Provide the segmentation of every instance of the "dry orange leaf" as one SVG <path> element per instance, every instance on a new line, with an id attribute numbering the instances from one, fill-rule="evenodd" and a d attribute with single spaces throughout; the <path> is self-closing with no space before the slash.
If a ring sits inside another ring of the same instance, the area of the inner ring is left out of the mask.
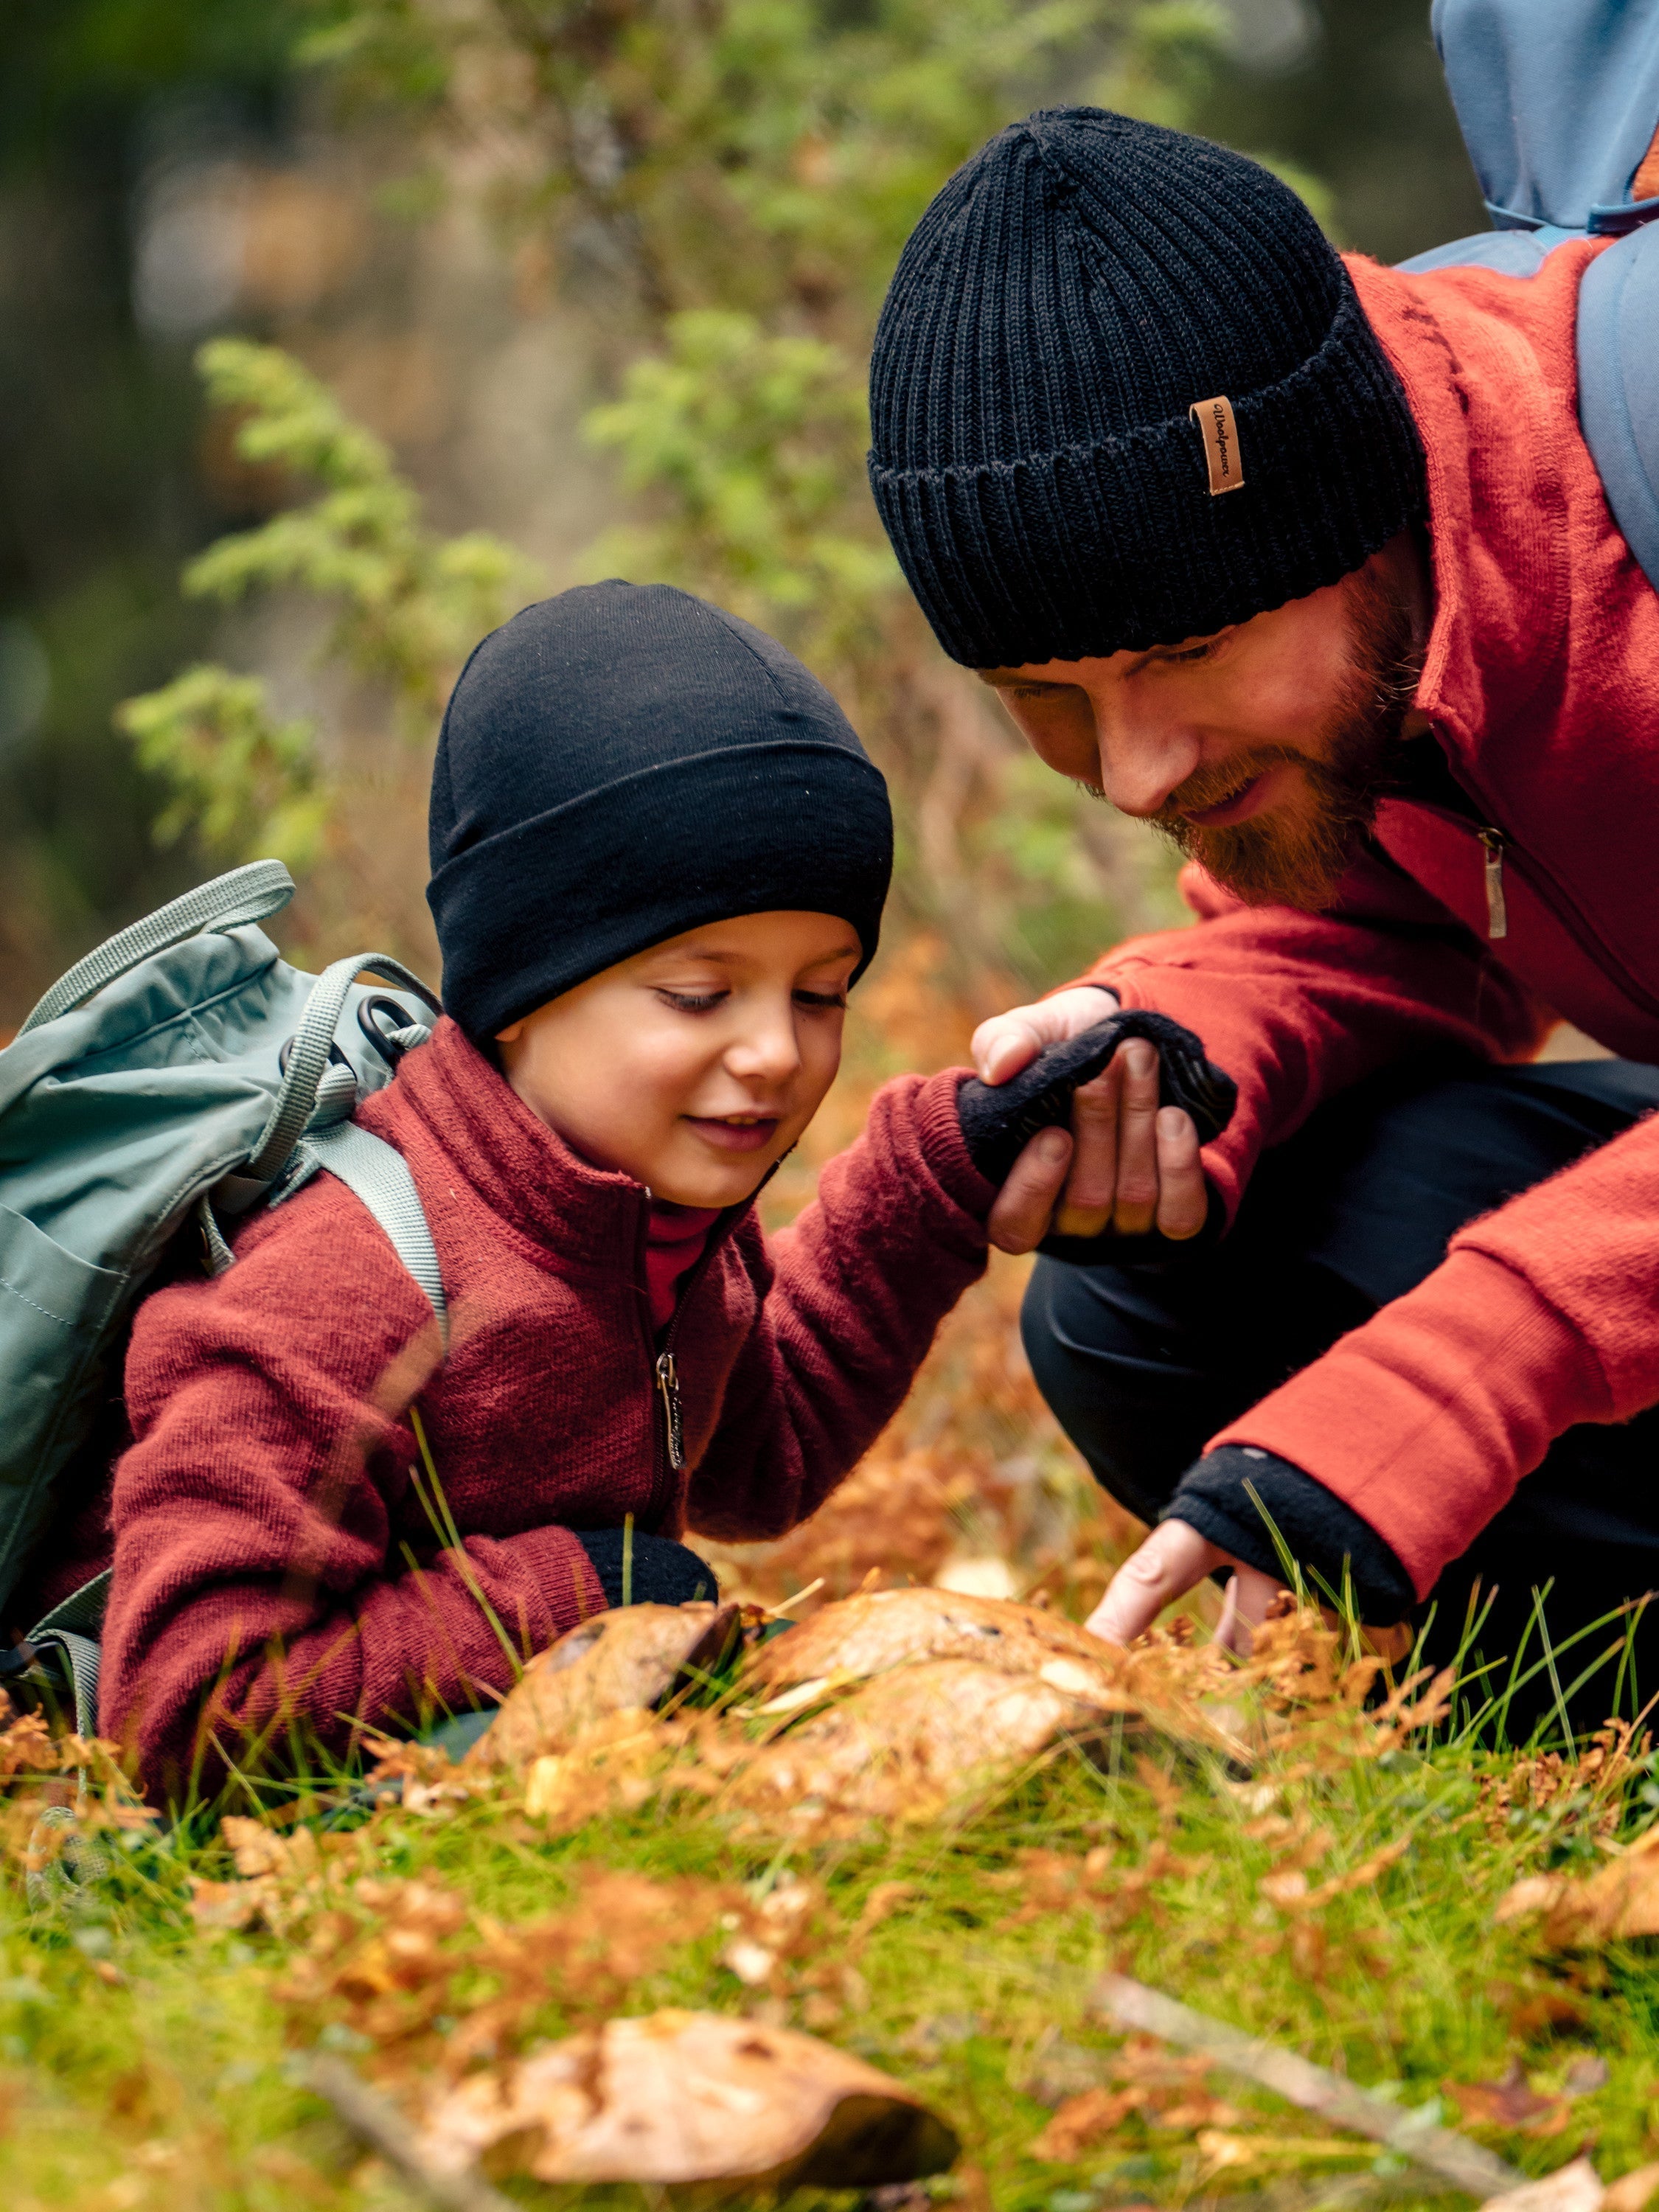
<path id="1" fill-rule="evenodd" d="M 1122 1716 L 1235 1758 L 1249 1754 L 1236 1729 L 1237 1715 L 1203 1705 L 1228 1679 L 1225 1663 L 1214 1652 L 1185 1650 L 1170 1643 L 1127 1651 L 1106 1643 L 1059 1614 L 1029 1604 L 927 1587 L 864 1593 L 824 1607 L 801 1626 L 763 1644 L 751 1663 L 748 1680 L 756 1689 L 773 1693 L 763 1711 L 785 1712 L 780 1698 L 799 1694 L 805 1703 L 816 1693 L 881 1676 L 896 1668 L 933 1661 L 958 1660 L 1045 1684 L 1068 1697 L 1088 1701 L 1098 1713 Z"/>
<path id="2" fill-rule="evenodd" d="M 422 2159 L 439 2172 L 524 2173 L 549 2183 L 636 2182 L 665 2185 L 741 2179 L 755 2188 L 872 2187 L 913 2180 L 948 2168 L 960 2148 L 955 2133 L 902 2084 L 811 2036 L 720 2015 L 666 2009 L 640 2018 L 618 2018 L 495 2070 L 473 2075 L 428 2106 L 418 2146 Z"/>
<path id="3" fill-rule="evenodd" d="M 1148 2092 L 1143 2086 L 1133 2085 L 1124 2088 L 1092 2087 L 1066 2099 L 1029 2147 L 1028 2155 L 1038 2160 L 1069 2164 L 1111 2134 L 1132 2112 L 1147 2103 Z"/>
<path id="4" fill-rule="evenodd" d="M 1064 1672 L 1056 1686 L 1107 1704 L 1121 1697 L 1113 1668 L 1121 1654 L 1061 1616 L 1014 1601 L 932 1589 L 915 1588 L 870 1593 L 828 1604 L 801 1626 L 763 1644 L 749 1672 L 751 1682 L 776 1691 L 826 1676 L 845 1680 L 868 1679 L 899 1666 L 933 1659 L 962 1658 L 1010 1674 L 1038 1674 L 1055 1658 L 1074 1662 L 1077 1672 Z M 1115 1709 L 1132 1710 L 1132 1702 L 1123 1698 Z"/>
<path id="5" fill-rule="evenodd" d="M 1041 1680 L 963 1660 L 940 1660 L 894 1669 L 762 1748 L 736 1776 L 730 1788 L 735 1801 L 769 1816 L 813 1824 L 827 1815 L 906 1822 L 930 1820 L 990 1775 L 1036 1755 L 1064 1731 L 1097 1724 L 1098 1709 Z"/>
<path id="6" fill-rule="evenodd" d="M 1658 1826 L 1589 1877 L 1535 1875 L 1516 1882 L 1499 1902 L 1495 1917 L 1499 1924 L 1536 1915 L 1543 1916 L 1541 1938 L 1547 1948 L 1559 1949 L 1587 1948 L 1613 1940 L 1659 1934 L 1659 1829 Z"/>
<path id="7" fill-rule="evenodd" d="M 1607 2195 L 1588 2158 L 1580 2158 L 1548 2176 L 1486 2200 L 1480 2212 L 1603 2212 Z"/>
<path id="8" fill-rule="evenodd" d="M 1634 2169 L 1607 2187 L 1603 2201 L 1604 2212 L 1643 2212 L 1659 2188 L 1659 2163 L 1649 2163 Z"/>
<path id="9" fill-rule="evenodd" d="M 620 1711 L 653 1707 L 666 1696 L 685 1668 L 715 1664 L 738 1624 L 738 1608 L 699 1602 L 674 1607 L 641 1603 L 601 1613 L 579 1626 L 533 1660 L 470 1757 L 485 1765 L 520 1767 L 536 1757 L 559 1755 L 599 1723 Z"/>
<path id="10" fill-rule="evenodd" d="M 1559 2134 L 1567 2123 L 1568 2104 L 1564 2097 L 1537 2094 L 1529 2087 L 1519 2059 L 1516 2059 L 1499 2080 L 1468 2084 L 1445 2082 L 1443 2087 L 1459 2108 L 1466 2123 L 1542 2136 Z"/>

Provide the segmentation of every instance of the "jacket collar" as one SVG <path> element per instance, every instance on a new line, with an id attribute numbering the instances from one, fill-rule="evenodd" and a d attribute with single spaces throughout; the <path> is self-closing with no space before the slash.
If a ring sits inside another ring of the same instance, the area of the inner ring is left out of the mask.
<path id="1" fill-rule="evenodd" d="M 1346 259 L 1369 319 L 1404 386 L 1425 452 L 1436 611 L 1416 702 L 1458 756 L 1472 764 L 1491 735 L 1525 714 L 1540 690 L 1560 684 L 1571 630 L 1566 617 L 1571 588 L 1567 441 L 1576 439 L 1576 312 L 1582 273 L 1603 241 L 1560 246 L 1535 276 L 1525 280 L 1462 270 L 1407 275 L 1355 256 Z"/>
<path id="2" fill-rule="evenodd" d="M 634 1259 L 647 1197 L 645 1187 L 626 1174 L 598 1167 L 578 1154 L 530 1110 L 496 1068 L 446 1015 L 439 1021 L 430 1042 L 409 1054 L 399 1067 L 389 1101 L 398 1118 L 410 1115 L 489 1211 L 570 1267 L 615 1267 L 622 1255 Z"/>

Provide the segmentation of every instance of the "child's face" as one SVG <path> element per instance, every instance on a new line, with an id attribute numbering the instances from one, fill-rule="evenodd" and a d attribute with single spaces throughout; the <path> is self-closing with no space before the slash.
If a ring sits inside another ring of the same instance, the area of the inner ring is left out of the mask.
<path id="1" fill-rule="evenodd" d="M 632 1175 L 658 1198 L 703 1208 L 745 1200 L 803 1133 L 838 1071 L 848 981 L 861 954 L 855 932 L 837 918 L 803 911 L 749 915 L 689 932 L 606 969 L 498 1033 L 506 1078 L 534 1113 L 592 1162 Z"/>

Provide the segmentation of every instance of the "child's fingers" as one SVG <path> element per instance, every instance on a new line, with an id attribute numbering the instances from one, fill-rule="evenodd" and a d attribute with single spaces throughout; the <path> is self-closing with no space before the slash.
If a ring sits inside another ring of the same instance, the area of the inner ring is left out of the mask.
<path id="1" fill-rule="evenodd" d="M 1070 1040 L 1118 1009 L 1116 996 L 1091 985 L 1063 990 L 1042 1001 L 1013 1009 L 982 1022 L 973 1034 L 969 1052 L 977 1074 L 983 1082 L 994 1085 L 1008 1080 L 1048 1046 Z"/>
<path id="2" fill-rule="evenodd" d="M 1009 1174 L 989 1213 L 988 1229 L 991 1243 L 1000 1249 L 1016 1254 L 1030 1251 L 1046 1236 L 1073 1155 L 1073 1139 L 1064 1128 L 1052 1127 L 1039 1132 L 1025 1146 Z"/>
<path id="3" fill-rule="evenodd" d="M 1156 1115 L 1155 1137 L 1158 1182 L 1157 1226 L 1165 1237 L 1180 1242 L 1195 1236 L 1206 1225 L 1209 1207 L 1209 1194 L 1201 1164 L 1197 1130 L 1188 1114 L 1178 1108 L 1164 1107 Z"/>

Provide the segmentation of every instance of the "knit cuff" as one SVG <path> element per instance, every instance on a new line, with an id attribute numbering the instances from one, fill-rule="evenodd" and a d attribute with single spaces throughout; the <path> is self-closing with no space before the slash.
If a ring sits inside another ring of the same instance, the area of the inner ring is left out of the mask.
<path id="1" fill-rule="evenodd" d="M 614 1608 L 629 1602 L 675 1606 L 718 1596 L 716 1577 L 706 1562 L 687 1547 L 668 1538 L 619 1528 L 574 1532 L 603 1588 L 606 1607 Z"/>
<path id="2" fill-rule="evenodd" d="M 1346 1567 L 1361 1619 L 1376 1626 L 1391 1624 L 1409 1615 L 1416 1599 L 1411 1580 L 1389 1545 L 1352 1510 L 1301 1469 L 1255 1447 L 1224 1446 L 1210 1451 L 1186 1474 L 1161 1518 L 1179 1518 L 1234 1557 L 1279 1579 L 1285 1569 L 1268 1525 L 1270 1521 L 1296 1562 L 1330 1593 L 1341 1593 Z"/>
<path id="3" fill-rule="evenodd" d="M 961 1127 L 957 1102 L 960 1087 L 973 1076 L 971 1069 L 953 1067 L 926 1079 L 916 1091 L 914 1104 L 917 1139 L 927 1169 L 950 1200 L 982 1225 L 1000 1188 L 981 1172 L 969 1153 Z"/>

